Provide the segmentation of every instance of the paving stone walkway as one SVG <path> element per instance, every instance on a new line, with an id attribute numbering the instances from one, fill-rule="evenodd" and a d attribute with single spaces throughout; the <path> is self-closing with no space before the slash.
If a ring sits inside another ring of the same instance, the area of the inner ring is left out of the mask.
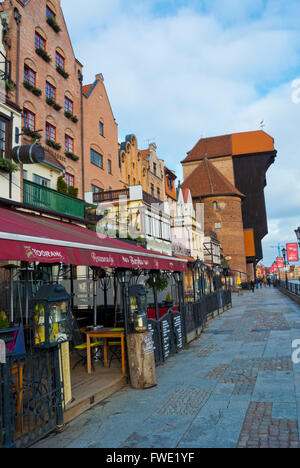
<path id="1" fill-rule="evenodd" d="M 299 448 L 300 400 L 300 365 L 292 362 L 292 342 L 300 338 L 300 307 L 273 287 L 254 291 L 233 297 L 233 308 L 210 322 L 201 337 L 157 369 L 158 387 L 141 391 L 126 387 L 103 403 L 88 411 L 67 426 L 63 433 L 49 437 L 34 446 L 40 448 L 177 448 Z"/>

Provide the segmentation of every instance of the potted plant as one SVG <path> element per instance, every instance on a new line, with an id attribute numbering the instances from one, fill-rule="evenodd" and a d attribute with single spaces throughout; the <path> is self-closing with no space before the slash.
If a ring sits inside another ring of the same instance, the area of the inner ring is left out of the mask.
<path id="1" fill-rule="evenodd" d="M 68 158 L 73 160 L 74 161 L 78 161 L 79 159 L 79 157 L 73 153 L 71 152 L 66 151 L 65 154 L 67 158 L 68 156 Z"/>
<path id="2" fill-rule="evenodd" d="M 54 141 L 50 139 L 47 139 L 46 142 L 46 144 L 54 149 L 59 150 L 61 149 L 61 144 Z"/>
<path id="3" fill-rule="evenodd" d="M 78 188 L 72 186 L 68 186 L 68 190 L 67 191 L 68 195 L 74 198 L 77 198 L 78 196 Z"/>
<path id="4" fill-rule="evenodd" d="M 9 159 L 4 158 L 0 158 L 0 170 L 4 172 L 11 173 L 19 171 L 19 167 L 15 164 Z"/>
<path id="5" fill-rule="evenodd" d="M 57 65 L 56 69 L 58 73 L 60 73 L 66 80 L 69 76 L 69 73 L 65 71 L 62 67 L 58 66 Z"/>
<path id="6" fill-rule="evenodd" d="M 51 61 L 51 58 L 43 48 L 40 47 L 36 48 L 36 50 L 37 55 L 39 55 L 44 60 L 48 63 L 52 62 Z"/>
<path id="7" fill-rule="evenodd" d="M 34 131 L 30 129 L 27 127 L 23 127 L 22 130 L 23 134 L 28 136 L 32 138 L 34 140 L 38 140 L 42 138 L 42 135 L 36 131 Z"/>
<path id="8" fill-rule="evenodd" d="M 52 28 L 56 33 L 59 33 L 61 30 L 60 26 L 59 26 L 54 18 L 49 16 L 47 19 L 47 22 Z"/>

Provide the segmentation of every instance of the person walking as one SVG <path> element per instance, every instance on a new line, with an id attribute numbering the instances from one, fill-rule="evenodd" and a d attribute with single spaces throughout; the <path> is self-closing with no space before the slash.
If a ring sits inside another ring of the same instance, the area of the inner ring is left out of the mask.
<path id="1" fill-rule="evenodd" d="M 271 279 L 269 276 L 267 279 L 268 286 L 271 287 Z"/>
<path id="2" fill-rule="evenodd" d="M 255 287 L 255 283 L 254 280 L 251 280 L 251 289 L 254 294 Z"/>

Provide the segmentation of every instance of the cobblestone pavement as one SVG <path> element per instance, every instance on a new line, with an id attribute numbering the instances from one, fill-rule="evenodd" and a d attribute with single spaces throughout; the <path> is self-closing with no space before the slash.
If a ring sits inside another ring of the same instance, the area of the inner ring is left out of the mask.
<path id="1" fill-rule="evenodd" d="M 273 287 L 254 291 L 233 297 L 233 308 L 208 323 L 204 333 L 181 353 L 171 358 L 156 370 L 158 383 L 155 388 L 139 391 L 128 386 L 101 404 L 91 409 L 69 424 L 62 434 L 51 435 L 34 446 L 41 448 L 96 448 L 220 448 L 299 448 L 300 394 L 300 365 L 292 362 L 292 341 L 300 338 L 300 307 Z"/>

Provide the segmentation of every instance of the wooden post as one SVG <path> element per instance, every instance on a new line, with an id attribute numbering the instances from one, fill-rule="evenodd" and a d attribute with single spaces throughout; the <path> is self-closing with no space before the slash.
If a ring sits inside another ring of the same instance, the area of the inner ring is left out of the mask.
<path id="1" fill-rule="evenodd" d="M 155 362 L 152 335 L 150 331 L 143 333 L 132 333 L 127 336 L 127 345 L 129 365 L 130 377 L 132 387 L 136 389 L 144 389 L 153 387 L 157 385 L 155 367 Z"/>

